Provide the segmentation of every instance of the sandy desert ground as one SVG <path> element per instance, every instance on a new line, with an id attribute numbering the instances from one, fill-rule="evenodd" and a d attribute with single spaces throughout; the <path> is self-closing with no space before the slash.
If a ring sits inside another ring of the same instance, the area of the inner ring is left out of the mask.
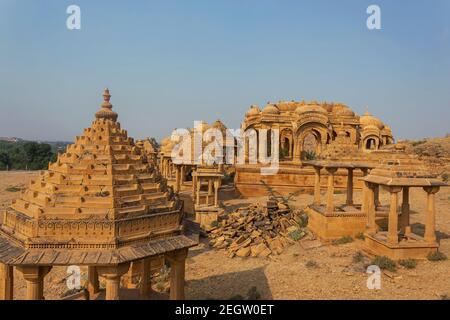
<path id="1" fill-rule="evenodd" d="M 190 251 L 186 268 L 186 299 L 225 299 L 241 297 L 247 297 L 247 293 L 252 287 L 256 288 L 262 299 L 444 299 L 450 297 L 450 260 L 436 262 L 420 261 L 415 269 L 409 270 L 399 266 L 396 273 L 382 276 L 381 290 L 368 290 L 366 284 L 367 276 L 363 263 L 353 263 L 353 257 L 360 249 L 362 241 L 358 240 L 344 245 L 327 245 L 305 250 L 301 241 L 288 248 L 280 255 L 273 258 L 228 258 L 223 252 L 208 247 L 207 240 L 203 239 L 201 244 Z M 436 196 L 437 228 L 442 252 L 450 258 L 450 188 L 443 188 Z M 20 196 L 15 187 L 24 187 L 37 176 L 37 172 L 0 172 L 0 209 L 8 206 L 11 200 Z M 46 278 L 44 295 L 48 299 L 59 299 L 67 290 L 64 280 L 67 275 L 66 268 L 59 267 L 53 269 Z M 412 190 L 411 195 L 412 223 L 422 224 L 424 217 L 422 213 L 426 204 L 425 193 L 421 190 Z M 233 199 L 222 202 L 227 210 L 257 201 L 265 201 L 264 197 L 252 199 Z M 15 273 L 15 299 L 24 298 L 25 284 L 19 273 Z M 296 198 L 295 205 L 299 207 L 305 206 L 313 201 L 311 195 L 303 194 Z M 167 293 L 156 293 L 152 296 L 157 299 L 167 299 Z M 344 194 L 336 195 L 338 202 L 344 200 Z M 386 194 L 381 193 L 381 201 L 387 201 Z M 358 191 L 354 197 L 359 200 L 360 195 Z M 134 297 L 130 292 L 126 297 Z"/>

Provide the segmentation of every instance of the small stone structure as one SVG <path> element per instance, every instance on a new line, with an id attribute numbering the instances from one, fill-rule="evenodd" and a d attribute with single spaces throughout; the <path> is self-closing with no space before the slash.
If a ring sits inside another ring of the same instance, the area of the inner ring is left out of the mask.
<path id="1" fill-rule="evenodd" d="M 194 200 L 194 205 L 196 220 L 203 229 L 208 229 L 213 221 L 217 221 L 218 216 L 225 211 L 219 207 L 219 189 L 221 186 L 224 175 L 222 172 L 223 165 L 217 166 L 198 166 L 193 174 L 192 197 Z M 207 189 L 204 193 L 202 190 L 202 186 L 206 185 Z"/>
<path id="2" fill-rule="evenodd" d="M 189 176 L 192 180 L 192 199 L 194 206 L 196 220 L 203 229 L 208 229 L 213 221 L 217 221 L 217 217 L 224 211 L 219 206 L 219 188 L 221 187 L 224 176 L 224 171 L 227 166 L 225 160 L 227 147 L 235 147 L 235 141 L 233 137 L 227 137 L 226 131 L 226 127 L 220 120 L 216 120 L 213 124 L 209 125 L 205 122 L 198 122 L 196 129 L 189 129 L 189 133 L 191 141 L 190 161 L 186 161 L 183 155 L 179 155 L 182 161 L 175 163 L 172 158 L 172 151 L 175 145 L 174 141 L 169 137 L 164 138 L 161 143 L 161 151 L 160 156 L 163 175 L 170 179 L 174 179 L 174 192 L 179 193 Z M 208 129 L 214 129 L 218 130 L 224 143 L 222 156 L 213 154 L 214 159 L 205 159 L 204 154 L 195 149 L 199 148 L 197 139 L 201 138 L 202 151 L 211 141 L 207 141 Z M 207 186 L 207 192 L 201 189 Z"/>
<path id="3" fill-rule="evenodd" d="M 395 260 L 412 258 L 417 259 L 426 258 L 428 254 L 436 252 L 439 246 L 436 239 L 435 220 L 436 213 L 435 206 L 435 195 L 441 187 L 447 185 L 425 169 L 422 162 L 414 157 L 397 157 L 383 161 L 380 165 L 371 171 L 369 175 L 362 179 L 365 183 L 366 195 L 364 201 L 364 207 L 368 218 L 365 236 L 365 250 L 371 254 L 385 256 Z M 423 235 L 415 233 L 410 224 L 410 211 L 409 194 L 410 188 L 421 188 L 427 193 L 427 206 L 425 224 L 425 231 Z M 380 186 L 387 190 L 390 194 L 390 200 L 387 231 L 381 231 L 375 222 L 375 218 L 379 211 L 375 200 L 377 191 Z M 402 192 L 402 202 L 400 211 L 398 207 L 399 193 Z"/>
<path id="4" fill-rule="evenodd" d="M 337 162 L 318 160 L 320 161 L 313 161 L 305 162 L 305 164 L 314 167 L 315 173 L 314 203 L 305 209 L 309 217 L 308 226 L 320 239 L 327 241 L 337 239 L 346 236 L 355 236 L 365 231 L 367 218 L 365 213 L 361 209 L 361 205 L 353 203 L 353 174 L 355 170 L 360 170 L 364 176 L 373 165 L 367 163 L 349 162 Z M 338 169 L 344 169 L 348 171 L 347 188 L 346 193 L 347 195 L 345 204 L 337 205 L 334 203 L 335 183 L 335 174 Z M 326 204 L 322 206 L 321 199 L 321 183 L 320 181 L 322 169 L 327 173 L 327 181 Z"/>
<path id="5" fill-rule="evenodd" d="M 150 293 L 150 274 L 151 264 L 163 257 L 171 263 L 171 276 L 170 299 L 184 299 L 185 260 L 189 249 L 198 243 L 198 225 L 184 221 L 183 203 L 167 190 L 165 181 L 160 178 L 155 169 L 146 161 L 145 157 L 117 121 L 117 114 L 111 109 L 109 89 L 103 93 L 104 101 L 101 108 L 95 115 L 96 119 L 73 144 L 68 146 L 66 152 L 58 155 L 56 162 L 49 164 L 48 171 L 41 172 L 39 180 L 32 182 L 28 189 L 4 212 L 0 227 L 0 298 L 13 299 L 13 267 L 20 271 L 26 281 L 26 299 L 42 300 L 44 279 L 53 266 L 64 266 L 75 265 L 88 267 L 88 288 L 91 298 L 99 291 L 99 275 L 106 280 L 106 299 L 111 300 L 119 299 L 120 278 L 131 270 L 138 270 L 141 278 L 140 290 L 143 297 Z"/>

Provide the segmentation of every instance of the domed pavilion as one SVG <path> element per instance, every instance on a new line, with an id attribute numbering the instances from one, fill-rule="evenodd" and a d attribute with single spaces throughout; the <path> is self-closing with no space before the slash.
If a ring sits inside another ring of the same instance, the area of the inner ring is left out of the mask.
<path id="1" fill-rule="evenodd" d="M 150 266 L 154 261 L 163 257 L 171 264 L 171 299 L 184 299 L 185 260 L 189 249 L 198 243 L 197 226 L 184 220 L 183 203 L 170 191 L 155 169 L 117 121 L 118 114 L 112 110 L 109 90 L 105 89 L 103 96 L 104 100 L 90 128 L 85 129 L 82 135 L 76 137 L 75 143 L 68 146 L 65 153 L 59 154 L 56 162 L 50 163 L 47 171 L 41 172 L 38 180 L 31 183 L 21 196 L 0 217 L 0 298 L 13 299 L 13 268 L 17 269 L 23 276 L 26 282 L 26 298 L 32 300 L 43 299 L 43 279 L 53 266 L 66 266 L 75 265 L 88 267 L 88 291 L 92 296 L 99 291 L 99 275 L 106 280 L 106 299 L 111 300 L 119 299 L 119 289 L 122 276 L 131 270 L 139 270 L 141 279 L 140 290 L 142 295 L 147 295 L 150 290 Z"/>
<path id="2" fill-rule="evenodd" d="M 261 108 L 253 104 L 246 113 L 241 126 L 242 131 L 246 132 L 251 130 L 256 132 L 256 156 L 260 157 L 260 141 L 265 141 L 261 135 L 267 135 L 267 141 L 272 141 L 268 138 L 277 131 L 277 142 L 268 144 L 268 156 L 276 153 L 272 150 L 277 144 L 279 152 L 279 169 L 276 176 L 260 176 L 261 164 L 244 163 L 237 166 L 235 183 L 238 190 L 243 196 L 251 196 L 268 195 L 266 186 L 277 187 L 278 192 L 285 194 L 298 191 L 298 189 L 312 189 L 314 185 L 314 171 L 310 168 L 305 168 L 304 162 L 318 157 L 334 145 L 339 144 L 339 137 L 345 136 L 353 148 L 359 152 L 369 154 L 395 142 L 391 129 L 380 120 L 367 112 L 361 117 L 345 104 L 339 103 L 296 101 L 280 101 L 276 103 L 270 103 Z M 347 176 L 345 170 L 339 170 L 337 177 L 337 188 L 345 188 Z M 249 158 L 250 148 L 248 138 L 245 142 L 246 147 L 245 158 Z M 360 189 L 363 185 L 359 182 L 354 186 Z"/>

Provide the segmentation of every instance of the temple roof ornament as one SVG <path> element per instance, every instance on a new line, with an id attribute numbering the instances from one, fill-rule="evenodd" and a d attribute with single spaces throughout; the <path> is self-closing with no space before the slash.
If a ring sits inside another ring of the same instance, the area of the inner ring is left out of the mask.
<path id="1" fill-rule="evenodd" d="M 312 113 L 320 113 L 326 115 L 327 115 L 327 111 L 322 107 L 320 105 L 314 104 L 313 105 L 309 105 L 301 106 L 297 107 L 295 111 L 297 114 Z"/>
<path id="2" fill-rule="evenodd" d="M 262 111 L 263 114 L 279 114 L 280 112 L 280 110 L 274 105 L 270 103 L 268 103 L 264 108 Z"/>
<path id="3" fill-rule="evenodd" d="M 381 130 L 382 128 L 383 130 L 384 125 L 381 120 L 371 114 L 367 111 L 366 111 L 363 116 L 360 117 L 360 124 L 361 124 L 363 128 L 369 126 L 374 126 Z"/>
<path id="4" fill-rule="evenodd" d="M 112 105 L 110 101 L 111 96 L 108 88 L 105 88 L 103 95 L 104 100 L 101 106 L 101 108 L 95 115 L 97 119 L 104 119 L 113 121 L 117 121 L 118 115 L 116 112 L 112 111 Z"/>

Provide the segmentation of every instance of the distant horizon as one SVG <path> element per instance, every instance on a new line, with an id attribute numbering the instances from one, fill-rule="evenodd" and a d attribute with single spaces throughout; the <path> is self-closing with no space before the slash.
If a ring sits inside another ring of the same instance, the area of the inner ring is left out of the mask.
<path id="1" fill-rule="evenodd" d="M 257 104 L 262 108 L 269 101 L 294 100 L 342 102 L 361 116 L 366 110 L 391 127 L 395 140 L 445 137 L 450 131 L 450 0 L 425 1 L 351 0 L 284 1 L 260 0 L 239 1 L 235 0 L 199 0 L 187 2 L 182 0 L 121 2 L 76 0 L 55 0 L 29 1 L 1 0 L 0 9 L 0 136 L 13 136 L 36 141 L 71 141 L 90 125 L 101 103 L 103 88 L 110 87 L 112 96 L 111 101 L 122 125 L 136 139 L 154 137 L 159 141 L 174 129 L 192 127 L 196 119 L 211 123 L 219 119 L 230 128 L 239 128 L 250 105 Z M 381 12 L 381 30 L 369 30 L 366 25 L 367 9 L 370 4 L 379 5 Z M 68 5 L 79 5 L 81 12 L 81 30 L 69 30 L 66 25 Z"/>

